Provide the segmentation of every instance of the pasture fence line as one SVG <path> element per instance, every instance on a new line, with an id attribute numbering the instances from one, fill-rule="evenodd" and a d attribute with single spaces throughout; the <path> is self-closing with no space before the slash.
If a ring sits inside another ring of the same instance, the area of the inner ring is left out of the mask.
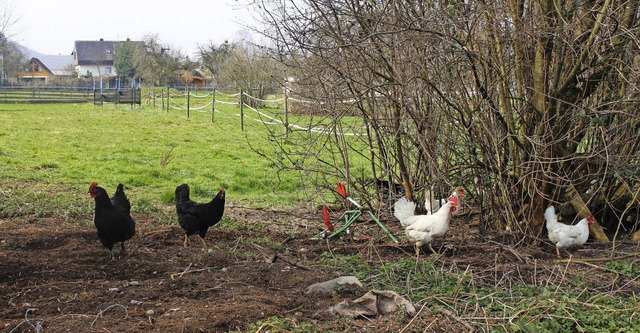
<path id="1" fill-rule="evenodd" d="M 89 87 L 75 86 L 46 86 L 32 85 L 30 86 L 0 86 L 0 103 L 10 103 L 14 104 L 31 103 L 85 103 L 91 101 L 92 97 L 93 89 Z"/>
<path id="2" fill-rule="evenodd" d="M 92 102 L 96 105 L 102 105 L 105 103 L 128 104 L 141 104 L 141 92 L 139 88 L 124 89 L 107 87 L 98 89 L 94 87 L 84 86 L 62 86 L 40 85 L 30 85 L 28 86 L 0 86 L 0 104 L 5 103 L 13 103 L 17 104 L 28 103 L 81 103 Z"/>
<path id="3" fill-rule="evenodd" d="M 130 104 L 132 109 L 134 104 L 141 105 L 142 96 L 140 88 L 132 88 L 123 90 L 123 89 L 118 88 L 116 89 L 93 89 L 93 105 L 102 105 L 105 103 L 126 104 Z"/>
<path id="4" fill-rule="evenodd" d="M 238 116 L 240 123 L 240 128 L 243 132 L 246 120 L 272 126 L 277 125 L 283 127 L 284 137 L 288 136 L 291 130 L 302 131 L 324 135 L 332 134 L 336 129 L 325 126 L 319 127 L 298 125 L 289 121 L 289 108 L 292 102 L 298 103 L 313 104 L 324 103 L 294 98 L 285 94 L 283 98 L 269 99 L 258 98 L 247 93 L 242 90 L 238 93 L 226 93 L 218 90 L 214 87 L 207 90 L 192 89 L 188 86 L 183 90 L 164 88 L 159 89 L 151 88 L 148 103 L 152 105 L 154 109 L 161 105 L 161 112 L 173 110 L 186 112 L 186 118 L 190 118 L 191 111 L 202 113 L 211 113 L 211 121 L 215 123 L 215 113 L 224 113 L 215 107 L 218 105 L 235 105 L 239 107 L 239 113 L 229 115 Z M 281 106 L 283 111 L 281 117 L 268 113 L 255 105 L 268 105 L 266 104 Z M 367 134 L 351 132 L 336 133 L 341 136 L 362 136 Z"/>

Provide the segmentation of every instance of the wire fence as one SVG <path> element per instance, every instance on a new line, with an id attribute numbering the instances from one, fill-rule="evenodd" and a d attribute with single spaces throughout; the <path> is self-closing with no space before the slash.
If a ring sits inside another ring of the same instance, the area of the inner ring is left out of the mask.
<path id="1" fill-rule="evenodd" d="M 294 130 L 327 135 L 335 133 L 336 129 L 330 126 L 323 126 L 301 125 L 289 120 L 290 106 L 293 102 L 297 103 L 312 104 L 323 103 L 294 98 L 285 94 L 282 98 L 268 99 L 262 99 L 241 91 L 237 93 L 227 93 L 219 91 L 214 88 L 207 90 L 186 88 L 182 90 L 167 88 L 150 88 L 146 103 L 154 109 L 160 108 L 161 112 L 178 111 L 184 111 L 188 119 L 192 112 L 206 113 L 211 114 L 211 121 L 214 122 L 216 113 L 224 113 L 215 106 L 224 105 L 234 105 L 238 107 L 239 112 L 230 114 L 239 117 L 241 130 L 244 130 L 245 121 L 250 121 L 260 123 L 264 125 L 275 125 L 283 127 L 285 135 Z M 367 134 L 354 132 L 341 132 L 335 134 L 343 136 L 361 136 Z M 273 112 L 274 108 L 281 112 Z M 271 107 L 260 107 L 267 105 Z"/>
<path id="2" fill-rule="evenodd" d="M 259 98 L 242 91 L 234 93 L 222 92 L 215 88 L 199 89 L 188 87 L 158 87 L 121 89 L 117 88 L 104 88 L 98 89 L 86 86 L 0 86 L 0 104 L 5 103 L 84 103 L 91 102 L 95 105 L 113 104 L 120 105 L 142 106 L 142 101 L 146 99 L 146 105 L 152 109 L 164 112 L 177 111 L 185 112 L 187 118 L 191 117 L 192 112 L 211 114 L 211 122 L 215 121 L 216 114 L 222 114 L 220 105 L 232 105 L 237 106 L 238 113 L 229 113 L 228 108 L 224 108 L 226 114 L 238 117 L 241 130 L 244 131 L 245 121 L 255 122 L 270 126 L 282 126 L 285 137 L 292 131 L 302 131 L 324 135 L 334 134 L 342 136 L 361 136 L 366 134 L 358 132 L 358 127 L 350 132 L 340 131 L 333 126 L 323 125 L 321 120 L 313 124 L 307 121 L 303 125 L 290 121 L 290 109 L 292 104 L 301 104 L 322 106 L 326 103 L 319 101 L 310 101 L 293 97 L 286 94 L 281 98 L 265 99 Z"/>

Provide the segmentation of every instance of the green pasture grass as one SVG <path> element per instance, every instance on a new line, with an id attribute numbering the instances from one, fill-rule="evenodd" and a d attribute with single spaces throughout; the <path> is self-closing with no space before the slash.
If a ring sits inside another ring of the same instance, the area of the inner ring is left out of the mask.
<path id="1" fill-rule="evenodd" d="M 49 201 L 57 203 L 68 201 L 67 211 L 74 211 L 82 201 L 90 183 L 96 181 L 112 193 L 118 183 L 123 183 L 136 211 L 153 210 L 155 206 L 173 204 L 175 187 L 183 182 L 191 185 L 193 200 L 208 200 L 222 187 L 226 188 L 228 201 L 239 205 L 289 207 L 311 204 L 301 191 L 301 180 L 295 173 L 280 173 L 271 162 L 252 151 L 250 145 L 267 153 L 275 153 L 271 147 L 265 126 L 258 121 L 244 120 L 244 131 L 240 130 L 239 107 L 232 105 L 216 104 L 215 122 L 211 121 L 211 112 L 190 110 L 189 119 L 185 110 L 163 111 L 146 106 L 132 108 L 128 105 L 56 104 L 33 105 L 17 104 L 2 104 L 0 110 L 0 181 L 7 200 L 0 207 L 7 214 L 33 213 L 48 205 L 41 203 L 28 210 L 26 204 L 48 199 L 40 197 L 42 192 L 57 198 Z"/>

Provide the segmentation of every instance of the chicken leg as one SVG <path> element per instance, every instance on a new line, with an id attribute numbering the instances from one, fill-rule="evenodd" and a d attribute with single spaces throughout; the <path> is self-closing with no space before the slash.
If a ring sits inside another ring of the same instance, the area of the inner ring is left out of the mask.
<path id="1" fill-rule="evenodd" d="M 183 246 L 186 248 L 188 245 L 189 241 L 189 237 L 186 233 L 185 235 L 185 239 L 183 243 Z"/>
<path id="2" fill-rule="evenodd" d="M 205 241 L 204 238 L 200 237 L 201 240 L 204 248 L 206 248 L 206 246 L 207 246 Z"/>
<path id="3" fill-rule="evenodd" d="M 428 246 L 432 253 L 436 255 L 438 254 L 432 247 L 430 243 L 429 242 Z"/>

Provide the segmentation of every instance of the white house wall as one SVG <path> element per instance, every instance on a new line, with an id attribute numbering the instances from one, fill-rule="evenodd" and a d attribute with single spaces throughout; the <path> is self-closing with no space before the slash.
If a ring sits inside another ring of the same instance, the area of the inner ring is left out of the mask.
<path id="1" fill-rule="evenodd" d="M 104 76 L 115 77 L 116 75 L 115 66 L 109 65 L 111 66 L 99 65 L 79 65 L 75 67 L 79 77 L 86 76 L 89 72 L 92 77 L 97 77 Z M 106 67 L 111 67 L 111 74 L 106 74 Z"/>

